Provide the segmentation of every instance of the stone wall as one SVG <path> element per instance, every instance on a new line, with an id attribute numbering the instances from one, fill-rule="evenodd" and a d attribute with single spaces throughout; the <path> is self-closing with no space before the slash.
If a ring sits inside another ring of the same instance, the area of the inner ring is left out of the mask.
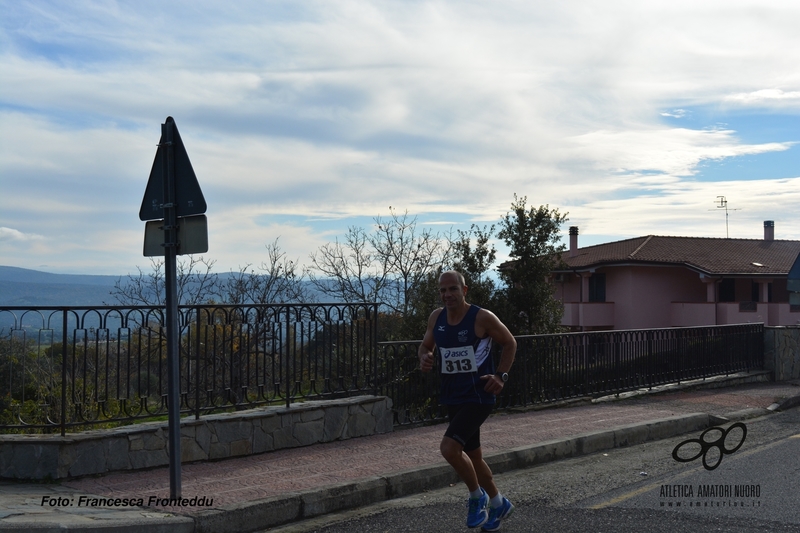
<path id="1" fill-rule="evenodd" d="M 391 401 L 388 397 L 361 396 L 336 400 L 297 403 L 288 407 L 271 407 L 181 420 L 181 453 L 183 462 L 221 459 L 319 443 L 389 432 L 393 429 Z M 168 422 L 144 423 L 112 429 L 95 430 L 66 436 L 38 435 L 0 435 L 0 477 L 8 479 L 61 479 L 124 470 L 133 470 L 168 465 Z"/>
<path id="2" fill-rule="evenodd" d="M 764 348 L 765 362 L 765 368 L 773 373 L 773 381 L 784 381 L 800 379 L 800 327 L 794 326 L 782 326 L 780 327 L 766 327 Z"/>

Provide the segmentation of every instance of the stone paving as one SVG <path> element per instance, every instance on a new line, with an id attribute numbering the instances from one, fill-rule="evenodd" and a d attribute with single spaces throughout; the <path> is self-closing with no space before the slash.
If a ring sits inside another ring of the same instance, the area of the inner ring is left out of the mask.
<path id="1" fill-rule="evenodd" d="M 438 448 L 445 426 L 431 426 L 410 430 L 399 430 L 389 434 L 379 435 L 216 462 L 186 465 L 182 467 L 182 492 L 185 497 L 213 495 L 215 506 L 262 498 L 421 466 L 443 463 Z M 554 439 L 567 433 L 578 434 L 648 419 L 664 418 L 676 414 L 674 409 L 654 409 L 649 406 L 608 405 L 585 406 L 492 417 L 481 429 L 484 454 Z M 138 472 L 110 474 L 100 477 L 67 482 L 61 485 L 84 492 L 118 497 L 166 497 L 169 493 L 169 472 L 164 468 Z"/>

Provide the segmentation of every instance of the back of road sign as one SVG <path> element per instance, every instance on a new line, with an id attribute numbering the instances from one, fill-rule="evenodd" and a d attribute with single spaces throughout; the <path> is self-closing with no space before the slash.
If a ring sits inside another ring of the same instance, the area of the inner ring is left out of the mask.
<path id="1" fill-rule="evenodd" d="M 173 128 L 173 152 L 175 179 L 175 191 L 178 217 L 201 214 L 206 212 L 207 206 L 187 153 L 172 117 L 168 117 L 165 124 Z M 160 141 L 151 171 L 139 215 L 142 221 L 162 219 L 164 215 L 163 205 L 164 201 L 165 158 L 167 157 L 167 146 L 161 144 L 163 140 L 163 136 Z"/>
<path id="2" fill-rule="evenodd" d="M 207 219 L 205 215 L 194 215 L 196 216 L 182 217 L 178 218 L 178 236 L 177 255 L 204 253 L 208 251 L 208 238 Z M 163 225 L 164 220 L 154 220 L 146 222 L 143 251 L 143 255 L 148 257 L 155 256 L 165 256 L 165 248 L 163 244 L 165 240 Z"/>
<path id="3" fill-rule="evenodd" d="M 787 288 L 790 293 L 789 296 L 789 301 L 791 305 L 800 305 L 800 255 L 799 253 L 787 276 Z"/>

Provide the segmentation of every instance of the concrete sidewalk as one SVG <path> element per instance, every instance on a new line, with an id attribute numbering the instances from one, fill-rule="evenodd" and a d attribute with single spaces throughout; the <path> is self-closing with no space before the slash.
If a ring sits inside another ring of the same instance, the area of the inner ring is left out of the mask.
<path id="1" fill-rule="evenodd" d="M 182 467 L 183 506 L 169 506 L 169 476 L 167 467 L 145 471 L 118 473 L 51 484 L 0 482 L 0 531 L 141 531 L 224 532 L 261 530 L 285 523 L 447 486 L 458 481 L 450 467 L 441 458 L 437 449 L 445 426 L 438 425 L 411 429 L 399 429 L 391 433 L 214 462 L 189 464 Z M 763 415 L 800 404 L 800 384 L 762 382 L 724 386 L 743 379 L 731 377 L 666 388 L 661 391 L 646 391 L 550 408 L 492 416 L 481 429 L 484 455 L 496 474 L 548 461 L 695 432 L 715 424 Z"/>

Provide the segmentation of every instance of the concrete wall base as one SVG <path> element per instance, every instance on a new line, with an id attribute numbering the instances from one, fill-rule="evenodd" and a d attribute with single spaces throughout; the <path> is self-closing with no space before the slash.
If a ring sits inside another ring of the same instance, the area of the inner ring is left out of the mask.
<path id="1" fill-rule="evenodd" d="M 327 401 L 312 401 L 293 404 L 289 407 L 271 407 L 207 416 L 200 419 L 186 418 L 181 421 L 181 463 L 230 458 L 307 445 L 389 432 L 393 430 L 392 402 L 388 397 L 359 396 Z M 58 436 L 46 435 L 0 435 L 0 478 L 26 480 L 64 479 L 116 471 L 145 469 L 169 464 L 168 423 L 163 421 Z"/>
<path id="2" fill-rule="evenodd" d="M 780 327 L 765 327 L 765 341 L 764 346 L 765 368 L 773 373 L 774 381 L 787 381 L 800 379 L 800 327 L 794 326 L 782 326 Z"/>

